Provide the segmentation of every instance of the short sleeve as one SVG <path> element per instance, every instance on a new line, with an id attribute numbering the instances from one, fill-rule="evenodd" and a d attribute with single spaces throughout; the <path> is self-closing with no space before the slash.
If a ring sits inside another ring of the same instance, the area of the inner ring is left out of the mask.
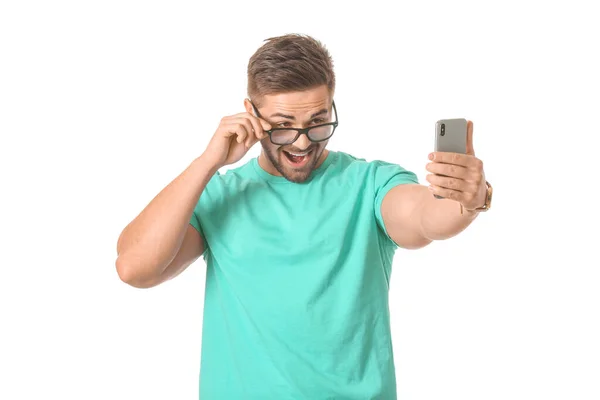
<path id="1" fill-rule="evenodd" d="M 205 232 L 203 220 L 209 217 L 220 202 L 219 200 L 221 191 L 219 187 L 221 176 L 218 171 L 209 181 L 201 195 L 194 209 L 189 222 L 200 234 L 202 238 L 205 252 L 210 247 L 207 239 L 207 232 Z"/>
<path id="2" fill-rule="evenodd" d="M 410 171 L 405 169 L 399 165 L 395 164 L 378 161 L 374 175 L 375 183 L 375 190 L 374 211 L 378 225 L 388 238 L 390 238 L 385 227 L 381 210 L 382 203 L 385 196 L 393 187 L 403 184 L 419 184 L 416 174 Z"/>

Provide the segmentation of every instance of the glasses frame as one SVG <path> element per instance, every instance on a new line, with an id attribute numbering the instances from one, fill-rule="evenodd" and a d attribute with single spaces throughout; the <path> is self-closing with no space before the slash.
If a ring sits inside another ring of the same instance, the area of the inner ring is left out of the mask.
<path id="1" fill-rule="evenodd" d="M 314 143 L 322 142 L 330 139 L 333 135 L 338 125 L 338 119 L 337 110 L 335 105 L 335 101 L 332 101 L 332 106 L 334 111 L 335 117 L 335 121 L 327 123 L 317 125 L 305 128 L 273 128 L 269 130 L 263 131 L 268 134 L 271 142 L 276 145 L 285 145 L 293 143 L 301 136 L 299 135 L 305 134 L 310 141 Z M 318 128 L 324 126 L 333 126 L 333 129 L 330 135 L 326 138 L 318 140 L 314 140 L 307 134 L 311 129 Z M 297 131 L 297 133 L 293 140 L 289 141 L 285 143 L 278 143 L 274 142 L 272 136 L 273 132 L 282 131 L 289 131 L 291 130 Z M 259 112 L 254 103 L 250 100 L 255 113 L 258 118 L 264 119 Z"/>

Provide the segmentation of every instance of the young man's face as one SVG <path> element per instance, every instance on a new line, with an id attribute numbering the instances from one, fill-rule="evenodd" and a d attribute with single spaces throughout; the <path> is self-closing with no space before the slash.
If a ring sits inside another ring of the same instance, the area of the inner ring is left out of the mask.
<path id="1" fill-rule="evenodd" d="M 304 128 L 334 121 L 331 97 L 327 87 L 324 85 L 317 88 L 301 92 L 295 92 L 264 96 L 258 109 L 260 116 L 271 124 L 272 128 Z M 272 143 L 269 136 L 261 141 L 263 151 L 259 159 L 262 167 L 269 172 L 275 175 L 280 175 L 293 182 L 300 183 L 308 179 L 312 171 L 322 163 L 327 155 L 326 147 L 328 140 L 320 142 L 311 142 L 306 134 L 302 134 L 293 143 L 280 145 Z M 251 103 L 246 102 L 247 111 L 254 114 Z"/>

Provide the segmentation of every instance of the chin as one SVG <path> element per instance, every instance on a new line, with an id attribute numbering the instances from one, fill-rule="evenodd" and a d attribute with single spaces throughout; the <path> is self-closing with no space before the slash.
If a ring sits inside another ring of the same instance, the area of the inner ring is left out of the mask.
<path id="1" fill-rule="evenodd" d="M 280 150 L 278 168 L 279 172 L 288 180 L 295 183 L 303 183 L 309 178 L 317 163 L 322 153 L 322 149 L 313 149 L 304 161 L 297 165 L 290 160 L 281 150 Z"/>
<path id="2" fill-rule="evenodd" d="M 302 183 L 306 181 L 310 176 L 312 172 L 312 168 L 311 170 L 307 172 L 301 171 L 303 172 L 295 171 L 286 171 L 282 172 L 282 175 L 288 180 L 295 183 Z"/>

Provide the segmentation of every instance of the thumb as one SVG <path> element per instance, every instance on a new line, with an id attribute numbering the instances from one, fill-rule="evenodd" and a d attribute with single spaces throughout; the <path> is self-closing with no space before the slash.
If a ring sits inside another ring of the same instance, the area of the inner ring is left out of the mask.
<path id="1" fill-rule="evenodd" d="M 271 125 L 269 123 L 262 119 L 259 119 L 260 122 L 262 127 L 264 130 L 268 130 L 272 129 Z"/>
<path id="2" fill-rule="evenodd" d="M 466 150 L 466 154 L 475 156 L 475 153 L 473 145 L 473 122 L 468 120 L 467 125 L 467 131 Z"/>

